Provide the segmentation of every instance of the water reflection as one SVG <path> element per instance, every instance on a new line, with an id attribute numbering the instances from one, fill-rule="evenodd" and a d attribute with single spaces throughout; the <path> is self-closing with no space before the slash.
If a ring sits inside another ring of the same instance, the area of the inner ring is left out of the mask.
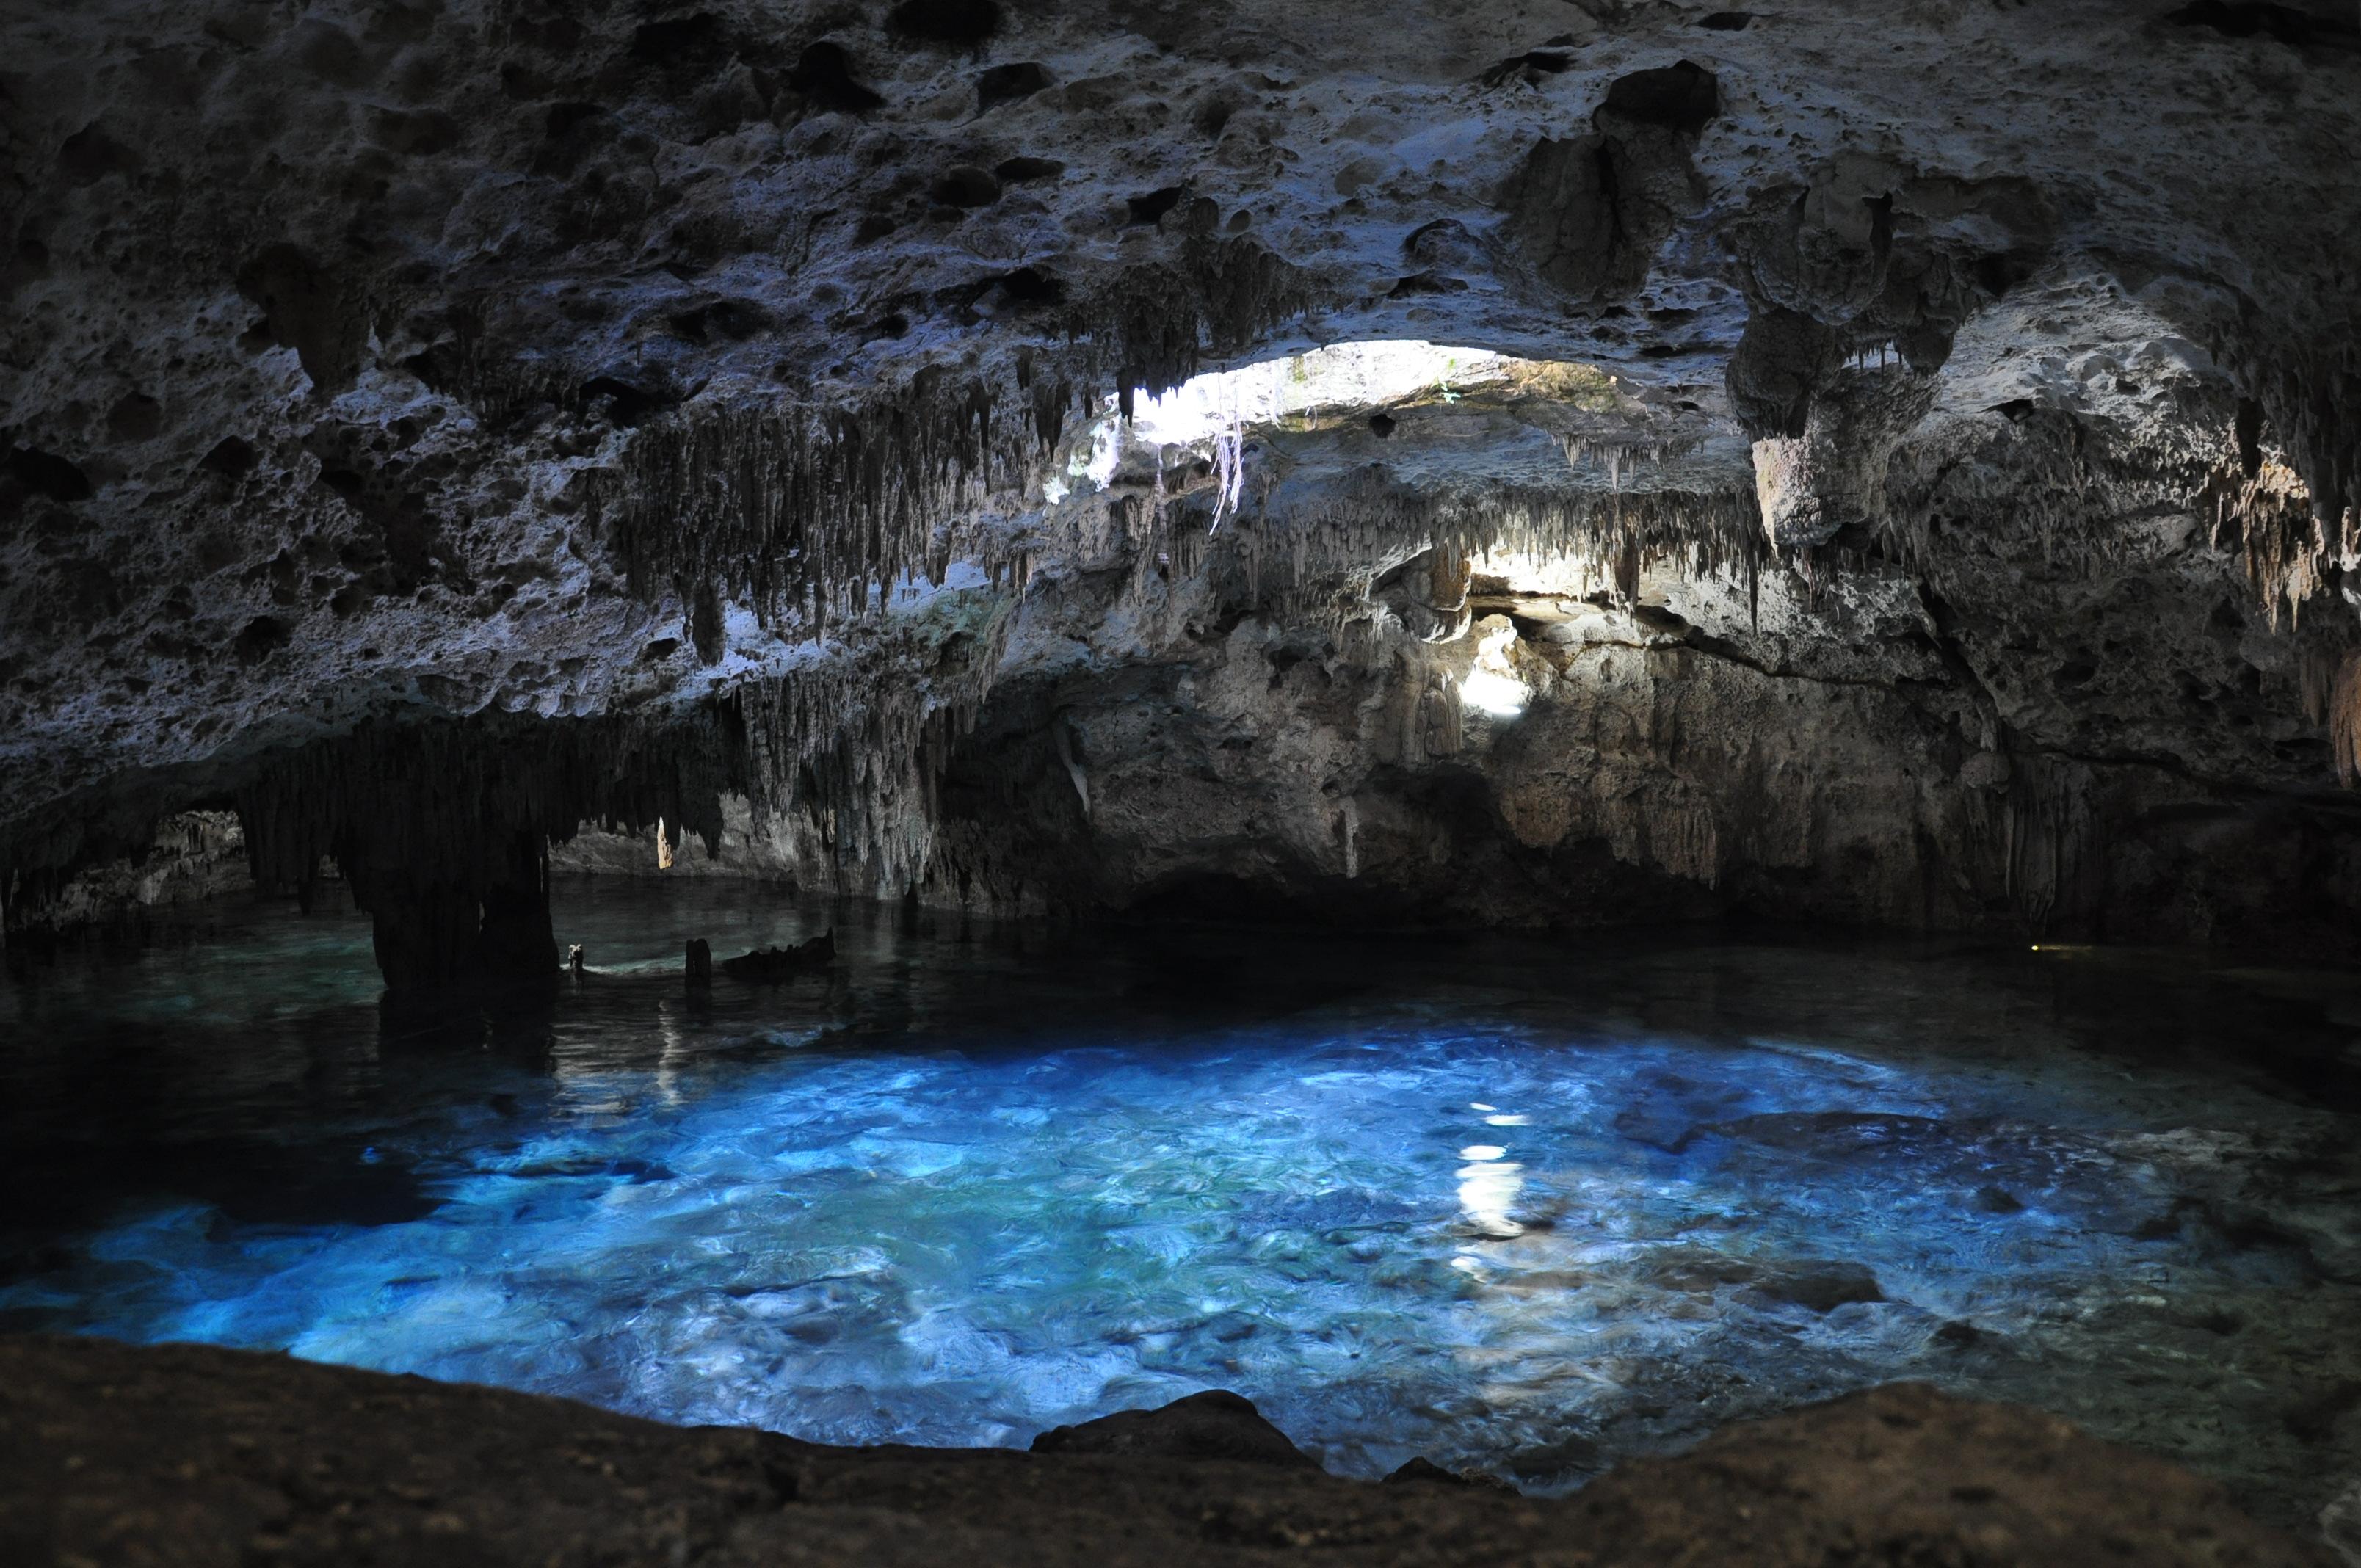
<path id="1" fill-rule="evenodd" d="M 1473 1235 L 1505 1241 L 1523 1234 L 1525 1227 L 1509 1215 L 1523 1189 L 1521 1165 L 1504 1160 L 1506 1147 L 1493 1145 L 1472 1145 L 1458 1151 L 1461 1158 L 1470 1162 L 1457 1169 L 1459 1204 Z"/>
<path id="2" fill-rule="evenodd" d="M 417 1035 L 376 1014 L 362 927 L 260 918 L 233 944 L 123 960 L 86 957 L 10 979 L 0 1130 L 16 1208 L 0 1242 L 0 1321 L 150 1338 L 200 1338 L 566 1394 L 678 1421 L 752 1421 L 835 1442 L 1021 1442 L 1046 1425 L 1218 1385 L 1246 1391 L 1335 1469 L 1376 1474 L 1415 1453 L 1560 1486 L 1622 1455 L 1679 1445 L 1721 1421 L 1899 1376 L 2035 1403 L 2215 1470 L 2268 1510 L 2293 1519 L 2361 1464 L 2361 1420 L 2296 1419 L 2323 1388 L 2361 1376 L 2361 1175 L 2342 989 L 2080 959 L 1737 947 L 1468 949 L 1212 936 L 1132 942 L 851 922 L 834 977 L 690 993 L 676 976 L 683 932 L 711 935 L 718 954 L 797 940 L 837 916 L 725 889 L 593 897 L 560 923 L 594 965 L 538 1011 Z"/>

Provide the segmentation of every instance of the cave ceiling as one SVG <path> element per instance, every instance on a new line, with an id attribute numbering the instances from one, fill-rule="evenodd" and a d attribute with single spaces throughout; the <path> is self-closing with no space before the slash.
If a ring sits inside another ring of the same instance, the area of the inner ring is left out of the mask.
<path id="1" fill-rule="evenodd" d="M 2258 613 L 2349 626 L 2361 395 L 2361 20 L 2349 4 L 1814 0 L 1752 12 L 1649 0 L 1443 0 L 1421 5 L 926 0 L 897 4 L 91 1 L 11 8 L 0 65 L 0 835 L 15 865 L 64 864 L 177 805 L 252 790 L 274 756 L 388 716 L 615 723 L 768 689 L 774 742 L 809 757 L 866 680 L 972 702 L 982 679 L 894 660 L 903 644 L 964 637 L 994 659 L 1058 663 L 1025 597 L 1103 566 L 1107 528 L 1152 528 L 1158 569 L 1339 575 L 1304 612 L 1334 622 L 1440 538 L 1588 559 L 1611 595 L 1670 570 L 1782 575 L 1843 600 L 1845 573 L 1927 557 L 1925 514 L 1892 499 L 1947 485 L 2075 550 L 2094 514 L 2184 517 L 2238 557 Z M 779 683 L 826 666 L 840 695 L 779 696 Z M 1180 414 L 1152 395 L 1224 374 Z"/>

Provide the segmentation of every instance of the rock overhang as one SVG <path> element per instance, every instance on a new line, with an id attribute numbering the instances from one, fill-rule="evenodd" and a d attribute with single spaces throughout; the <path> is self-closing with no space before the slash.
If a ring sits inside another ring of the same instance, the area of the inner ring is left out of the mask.
<path id="1" fill-rule="evenodd" d="M 1498 520 L 1568 495 L 1707 497 L 1713 527 L 1757 550 L 1754 440 L 1794 443 L 1809 514 L 1772 547 L 1839 549 L 1877 525 L 1886 449 L 1974 445 L 1982 423 L 2058 417 L 2170 470 L 2196 510 L 2244 400 L 2273 459 L 2275 518 L 2312 502 L 2330 532 L 2280 553 L 2272 588 L 2326 587 L 2350 443 L 2335 389 L 2350 372 L 2355 292 L 2336 247 L 2357 194 L 2319 154 L 2355 143 L 2354 52 L 2333 9 L 2216 7 L 1828 6 L 1746 18 L 1691 6 L 1497 4 L 1415 15 L 1380 30 L 1343 5 L 1069 15 L 1051 5 L 962 8 L 955 23 L 878 8 L 346 6 L 93 7 L 27 27 L 10 363 L 12 820 L 134 770 L 181 767 L 221 788 L 265 748 L 387 710 L 583 718 L 699 702 L 783 675 L 904 581 L 1018 582 L 1061 567 L 1037 486 L 1105 400 L 1339 342 L 1417 339 L 1595 369 L 1643 408 L 1623 437 L 1673 425 L 1644 463 L 1567 463 L 1552 422 L 1446 401 L 1354 409 L 1357 427 L 1266 433 L 1278 499 L 1389 505 L 1399 520 L 1366 576 L 1387 572 L 1443 512 Z M 1765 382 L 1730 371 L 1754 322 L 1806 323 Z M 1842 384 L 1821 430 L 1789 406 Z"/>

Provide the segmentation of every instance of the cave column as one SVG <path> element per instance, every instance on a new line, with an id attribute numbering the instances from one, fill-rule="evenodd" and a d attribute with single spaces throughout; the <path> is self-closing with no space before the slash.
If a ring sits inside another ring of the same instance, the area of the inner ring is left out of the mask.
<path id="1" fill-rule="evenodd" d="M 538 833 L 521 831 L 511 835 L 505 857 L 480 900 L 480 920 L 470 958 L 474 971 L 482 979 L 526 979 L 555 974 L 559 963 L 550 908 L 547 845 Z"/>
<path id="2" fill-rule="evenodd" d="M 559 964 L 551 916 L 546 847 L 535 831 L 511 832 L 478 868 L 377 868 L 357 890 L 372 916 L 374 953 L 389 991 L 416 997 L 442 986 L 524 981 L 554 978 Z"/>

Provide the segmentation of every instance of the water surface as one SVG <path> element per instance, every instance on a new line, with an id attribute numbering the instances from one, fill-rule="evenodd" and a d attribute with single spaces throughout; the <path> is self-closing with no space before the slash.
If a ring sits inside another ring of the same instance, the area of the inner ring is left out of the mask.
<path id="1" fill-rule="evenodd" d="M 379 1018 L 363 920 L 264 908 L 224 912 L 203 942 L 12 962 L 0 1002 L 1 1325 L 282 1349 L 311 1358 L 566 1395 L 670 1421 L 756 1423 L 825 1442 L 1022 1444 L 1046 1426 L 1217 1387 L 1239 1389 L 1334 1470 L 1375 1475 L 1417 1453 L 1554 1489 L 1628 1455 L 1676 1449 L 1721 1423 L 1900 1376 L 2037 1405 L 2225 1477 L 2252 1508 L 2294 1523 L 2361 1468 L 2361 995 L 2348 977 L 2238 971 L 2173 956 L 1664 938 L 1439 941 L 1221 932 L 1051 934 L 798 905 L 760 888 L 578 884 L 563 889 L 559 927 L 599 969 L 539 1012 L 450 1033 Z M 684 938 L 703 934 L 721 955 L 834 925 L 843 959 L 829 977 L 692 994 L 676 972 Z"/>

